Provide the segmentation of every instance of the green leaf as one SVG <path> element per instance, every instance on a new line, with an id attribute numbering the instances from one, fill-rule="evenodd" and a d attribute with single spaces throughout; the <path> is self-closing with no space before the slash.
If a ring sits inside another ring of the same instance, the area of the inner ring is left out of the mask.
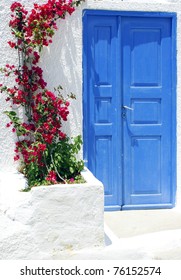
<path id="1" fill-rule="evenodd" d="M 11 116 L 16 116 L 16 112 L 12 111 L 4 111 L 5 114 L 10 117 Z"/>

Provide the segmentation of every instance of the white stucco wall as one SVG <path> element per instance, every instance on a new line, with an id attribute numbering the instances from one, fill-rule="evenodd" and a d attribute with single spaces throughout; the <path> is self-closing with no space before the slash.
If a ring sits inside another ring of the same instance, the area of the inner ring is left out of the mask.
<path id="1" fill-rule="evenodd" d="M 77 100 L 72 102 L 71 113 L 69 119 L 70 121 L 66 128 L 72 135 L 76 135 L 82 132 L 82 9 L 100 9 L 134 11 L 149 11 L 172 12 L 177 12 L 177 69 L 177 107 L 180 108 L 181 104 L 181 71 L 179 66 L 181 63 L 181 39 L 181 0 L 172 0 L 168 1 L 164 0 L 154 0 L 150 1 L 144 0 L 87 0 L 71 17 L 60 23 L 52 44 L 48 48 L 43 50 L 41 62 L 43 66 L 45 79 L 48 83 L 48 87 L 51 89 L 61 84 L 67 93 L 72 92 L 76 94 Z M 0 98 L 0 170 L 11 170 L 16 167 L 13 160 L 15 136 L 5 127 L 8 121 L 7 117 L 2 112 L 7 109 L 7 105 L 2 94 Z M 16 53 L 13 53 L 6 43 L 11 37 L 10 31 L 8 26 L 9 16 L 9 7 L 13 0 L 1 0 L 0 7 L 0 67 L 7 63 L 16 62 Z M 180 110 L 177 110 L 177 180 L 178 189 L 181 190 L 181 172 L 178 171 L 181 169 L 181 114 Z M 30 7 L 34 1 L 24 0 L 19 1 L 26 4 L 26 6 Z M 44 0 L 36 2 L 46 2 Z"/>

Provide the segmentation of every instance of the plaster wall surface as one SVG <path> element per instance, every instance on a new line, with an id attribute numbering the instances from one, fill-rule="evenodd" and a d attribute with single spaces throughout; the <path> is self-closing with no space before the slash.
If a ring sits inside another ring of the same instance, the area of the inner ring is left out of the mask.
<path id="1" fill-rule="evenodd" d="M 82 121 L 83 117 L 82 108 L 82 11 L 85 9 L 104 9 L 111 10 L 134 11 L 142 11 L 149 12 L 153 11 L 164 12 L 177 12 L 177 108 L 181 107 L 181 71 L 179 66 L 181 63 L 181 35 L 181 0 L 154 0 L 150 1 L 142 0 L 87 0 L 81 7 L 80 6 L 72 16 L 59 23 L 59 27 L 54 37 L 53 42 L 49 47 L 43 50 L 41 58 L 41 62 L 44 72 L 44 77 L 48 84 L 48 88 L 52 89 L 59 85 L 63 86 L 65 95 L 71 92 L 75 93 L 77 97 L 76 101 L 72 101 L 72 105 L 70 109 L 69 122 L 64 129 L 73 136 L 82 133 Z M 14 144 L 16 137 L 6 127 L 8 119 L 2 112 L 8 109 L 8 105 L 5 101 L 5 97 L 1 93 L 0 100 L 0 170 L 4 170 L 8 171 L 17 169 L 13 159 L 14 155 Z M 11 34 L 8 25 L 10 17 L 9 7 L 13 0 L 2 0 L 0 4 L 0 67 L 8 63 L 17 63 L 16 53 L 11 50 L 7 45 L 7 41 L 11 39 Z M 181 174 L 179 171 L 181 168 L 181 111 L 177 109 L 177 175 L 178 195 L 181 199 Z M 24 0 L 19 1 L 31 9 L 33 1 Z M 2 81 L 2 76 L 0 76 L 0 84 Z M 41 1 L 46 3 L 46 0 Z"/>

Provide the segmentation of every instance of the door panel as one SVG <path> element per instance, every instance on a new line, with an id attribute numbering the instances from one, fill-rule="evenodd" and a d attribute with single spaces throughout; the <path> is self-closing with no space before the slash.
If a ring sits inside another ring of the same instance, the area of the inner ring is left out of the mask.
<path id="1" fill-rule="evenodd" d="M 171 203 L 171 173 L 169 169 L 171 161 L 171 123 L 172 118 L 171 103 L 171 38 L 171 19 L 167 18 L 136 18 L 126 17 L 122 19 L 122 32 L 123 36 L 122 40 L 123 58 L 123 104 L 129 106 L 134 110 L 126 110 L 126 116 L 123 123 L 124 129 L 123 142 L 124 140 L 124 196 L 123 207 L 140 207 L 147 204 L 167 204 Z"/>
<path id="2" fill-rule="evenodd" d="M 174 120 L 175 110 L 174 105 L 173 76 L 173 36 L 172 17 L 132 16 L 122 13 L 106 12 L 101 15 L 101 11 L 89 11 L 84 20 L 84 152 L 84 156 L 88 167 L 98 179 L 103 182 L 105 189 L 105 205 L 108 210 L 127 209 L 166 208 L 174 206 L 174 168 L 175 151 L 173 147 L 175 139 Z"/>
<path id="3" fill-rule="evenodd" d="M 117 117 L 117 94 L 114 93 L 117 91 L 117 79 L 116 77 L 118 74 L 116 61 L 118 58 L 117 44 L 118 30 L 117 18 L 109 16 L 106 17 L 92 16 L 88 22 L 87 52 L 88 84 L 88 91 L 86 107 L 89 113 L 88 129 L 87 134 L 89 139 L 88 150 L 88 167 L 95 175 L 99 179 L 103 182 L 105 189 L 105 205 L 120 209 L 121 205 L 121 198 L 118 186 L 120 180 L 117 173 L 120 165 L 117 155 L 120 145 L 120 138 L 117 132 Z"/>

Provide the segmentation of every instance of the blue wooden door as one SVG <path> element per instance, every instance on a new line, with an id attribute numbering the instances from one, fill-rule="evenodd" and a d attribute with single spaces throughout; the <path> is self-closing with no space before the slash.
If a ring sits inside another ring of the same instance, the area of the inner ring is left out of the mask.
<path id="1" fill-rule="evenodd" d="M 135 16 L 111 13 L 101 15 L 97 12 L 87 12 L 84 23 L 84 155 L 88 167 L 105 185 L 105 205 L 108 210 L 127 209 L 164 208 L 172 207 L 174 203 L 175 169 L 175 152 L 174 148 L 175 142 L 175 121 L 174 92 L 173 77 L 174 73 L 173 64 L 174 53 L 173 40 L 173 17 Z"/>

